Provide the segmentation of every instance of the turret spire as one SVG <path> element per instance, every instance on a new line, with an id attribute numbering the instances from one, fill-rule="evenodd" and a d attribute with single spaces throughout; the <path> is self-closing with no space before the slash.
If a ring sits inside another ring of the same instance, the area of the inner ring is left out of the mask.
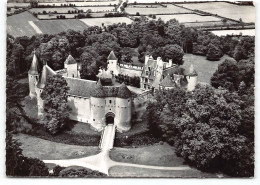
<path id="1" fill-rule="evenodd" d="M 39 74 L 38 69 L 38 61 L 36 55 L 35 49 L 34 48 L 33 54 L 33 58 L 30 69 L 28 73 L 32 75 L 38 75 Z"/>

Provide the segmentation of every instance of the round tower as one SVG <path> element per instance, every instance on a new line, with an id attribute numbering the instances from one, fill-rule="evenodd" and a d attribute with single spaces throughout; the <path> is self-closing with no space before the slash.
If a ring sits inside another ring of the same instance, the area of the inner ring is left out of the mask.
<path id="1" fill-rule="evenodd" d="M 91 92 L 90 102 L 91 110 L 91 118 L 92 126 L 98 130 L 101 130 L 105 125 L 105 98 L 104 100 L 105 94 L 100 79 L 99 79 L 96 85 L 92 91 Z"/>
<path id="2" fill-rule="evenodd" d="M 108 71 L 113 75 L 118 75 L 120 73 L 118 67 L 117 63 L 118 61 L 118 60 L 115 55 L 113 51 L 111 51 L 107 59 L 107 71 Z"/>
<path id="3" fill-rule="evenodd" d="M 189 73 L 186 77 L 187 81 L 188 81 L 187 88 L 188 91 L 193 91 L 195 88 L 198 82 L 198 75 L 196 71 L 195 72 L 193 64 L 191 64 Z"/>
<path id="4" fill-rule="evenodd" d="M 41 94 L 45 86 L 47 79 L 47 71 L 46 64 L 44 64 L 43 67 L 42 72 L 40 78 L 40 79 L 37 84 L 35 89 L 37 96 L 37 101 L 38 113 L 38 117 L 42 116 L 44 112 L 44 106 L 43 101 L 41 97 Z"/>
<path id="5" fill-rule="evenodd" d="M 116 125 L 119 132 L 127 131 L 130 130 L 131 126 L 132 108 L 132 104 L 131 93 L 130 91 L 124 83 L 119 87 L 118 92 L 116 99 L 116 112 L 115 125 Z"/>
<path id="6" fill-rule="evenodd" d="M 35 92 L 36 85 L 39 79 L 39 78 L 38 61 L 35 53 L 35 49 L 33 52 L 33 59 L 31 65 L 31 66 L 28 72 L 29 86 L 29 95 L 31 98 L 35 98 L 36 96 L 36 90 Z"/>

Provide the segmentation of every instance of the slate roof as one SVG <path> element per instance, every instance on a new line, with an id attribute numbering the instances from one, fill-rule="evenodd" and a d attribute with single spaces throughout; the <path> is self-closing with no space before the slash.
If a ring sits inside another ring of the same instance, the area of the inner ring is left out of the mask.
<path id="1" fill-rule="evenodd" d="M 112 50 L 107 58 L 109 60 L 117 60 L 117 59 L 113 51 Z"/>
<path id="2" fill-rule="evenodd" d="M 175 87 L 176 85 L 174 81 L 170 76 L 169 74 L 161 81 L 160 85 L 166 87 Z"/>
<path id="3" fill-rule="evenodd" d="M 45 86 L 45 84 L 49 76 L 52 76 L 56 74 L 56 72 L 54 72 L 46 63 L 43 67 L 42 74 L 41 72 L 39 83 L 38 81 L 37 87 L 43 89 Z"/>
<path id="4" fill-rule="evenodd" d="M 95 85 L 91 90 L 91 92 L 90 96 L 95 97 L 101 98 L 106 96 L 105 95 L 102 84 L 101 85 L 101 80 L 99 79 L 97 83 Z"/>
<path id="5" fill-rule="evenodd" d="M 96 81 L 85 80 L 83 79 L 75 78 L 71 78 L 65 77 L 66 82 L 67 81 L 69 89 L 70 88 L 68 93 L 71 95 L 79 96 L 84 97 L 90 97 L 92 89 L 96 86 Z"/>
<path id="6" fill-rule="evenodd" d="M 38 75 L 39 74 L 38 69 L 38 62 L 37 58 L 35 54 L 35 53 L 34 51 L 33 59 L 28 73 L 32 75 Z"/>
<path id="7" fill-rule="evenodd" d="M 122 84 L 118 89 L 118 93 L 117 97 L 126 99 L 127 98 L 131 97 L 131 92 L 123 82 Z"/>
<path id="8" fill-rule="evenodd" d="M 74 59 L 70 54 L 65 61 L 64 63 L 67 64 L 73 64 L 77 63 L 75 59 Z"/>

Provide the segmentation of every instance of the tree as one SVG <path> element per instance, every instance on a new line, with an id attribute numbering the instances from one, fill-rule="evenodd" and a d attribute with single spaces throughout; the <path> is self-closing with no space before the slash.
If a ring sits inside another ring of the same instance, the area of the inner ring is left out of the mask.
<path id="1" fill-rule="evenodd" d="M 227 59 L 222 63 L 220 64 L 217 70 L 213 75 L 211 79 L 211 85 L 216 88 L 221 87 L 223 87 L 231 91 L 237 90 L 237 89 L 239 85 L 239 70 L 237 64 L 237 62 L 233 59 Z"/>
<path id="2" fill-rule="evenodd" d="M 48 169 L 44 163 L 38 159 L 34 158 L 30 158 L 24 157 L 22 153 L 22 149 L 20 148 L 20 144 L 16 141 L 18 140 L 13 139 L 11 134 L 7 132 L 6 143 L 6 175 L 9 176 L 49 176 Z"/>
<path id="3" fill-rule="evenodd" d="M 208 47 L 207 55 L 205 56 L 207 56 L 207 60 L 214 61 L 218 61 L 222 56 L 222 51 L 216 46 L 210 43 Z"/>
<path id="4" fill-rule="evenodd" d="M 172 44 L 174 45 L 167 45 L 164 47 L 163 48 L 163 53 L 161 57 L 162 57 L 163 61 L 167 61 L 171 59 L 173 63 L 180 65 L 184 64 L 183 63 L 183 57 L 184 53 L 182 48 L 178 45 L 176 44 Z"/>
<path id="5" fill-rule="evenodd" d="M 69 88 L 66 81 L 62 76 L 58 74 L 48 78 L 45 86 L 42 92 L 41 97 L 43 99 L 44 103 L 44 109 L 45 113 L 43 121 L 43 125 L 48 129 L 48 131 L 54 134 L 60 131 L 66 126 L 67 122 L 69 119 L 70 108 L 68 105 L 68 92 Z"/>

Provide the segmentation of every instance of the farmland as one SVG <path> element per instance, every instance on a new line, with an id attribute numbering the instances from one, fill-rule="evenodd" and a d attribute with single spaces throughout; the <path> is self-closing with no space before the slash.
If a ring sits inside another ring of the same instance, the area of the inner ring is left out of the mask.
<path id="1" fill-rule="evenodd" d="M 191 13 L 192 11 L 187 10 L 183 8 L 177 7 L 173 5 L 169 4 L 167 4 L 167 7 L 160 6 L 154 7 L 151 8 L 151 7 L 146 8 L 136 7 L 136 5 L 131 5 L 126 7 L 125 11 L 130 14 L 136 14 L 137 11 L 138 13 L 139 11 L 140 15 L 157 14 L 170 14 L 187 13 Z"/>
<path id="2" fill-rule="evenodd" d="M 113 6 L 96 6 L 92 7 L 90 6 L 88 7 L 75 7 L 75 9 L 79 10 L 83 10 L 85 12 L 89 10 L 91 10 L 91 12 L 108 12 L 115 11 L 115 7 Z"/>
<path id="3" fill-rule="evenodd" d="M 30 3 L 7 3 L 7 7 L 26 7 L 30 6 Z"/>
<path id="4" fill-rule="evenodd" d="M 82 22 L 76 19 L 70 19 L 66 20 L 48 20 L 34 21 L 34 23 L 43 33 L 48 34 L 56 34 L 69 29 L 77 30 L 78 31 L 82 31 L 87 28 L 87 25 L 86 25 Z"/>
<path id="5" fill-rule="evenodd" d="M 35 13 L 43 13 L 43 11 L 47 12 L 47 13 L 51 12 L 64 13 L 68 13 L 68 11 L 75 11 L 76 9 L 72 7 L 64 7 L 60 8 L 33 8 L 29 10 L 30 12 Z"/>
<path id="6" fill-rule="evenodd" d="M 28 21 L 37 21 L 38 19 L 33 16 L 33 15 L 28 12 L 24 12 L 22 13 L 7 17 L 7 33 L 15 37 L 24 36 L 32 36 L 36 34 L 36 32 L 33 28 L 29 23 Z"/>
<path id="7" fill-rule="evenodd" d="M 45 5 L 54 6 L 60 6 L 65 4 L 67 5 L 71 4 L 75 4 L 75 6 L 106 6 L 111 5 L 118 4 L 119 1 L 117 0 L 113 0 L 115 1 L 101 1 L 85 2 L 70 2 L 54 3 L 55 2 L 51 3 L 38 3 L 39 5 L 43 5 L 47 6 Z"/>
<path id="8" fill-rule="evenodd" d="M 180 5 L 187 8 L 195 10 L 199 10 L 214 14 L 218 14 L 218 15 L 233 19 L 238 20 L 239 20 L 241 17 L 244 22 L 255 22 L 255 7 L 251 6 L 241 6 L 223 2 L 210 2 L 206 3 L 194 3 L 182 4 L 178 4 Z"/>
<path id="9" fill-rule="evenodd" d="M 193 22 L 200 22 L 217 21 L 221 21 L 220 19 L 215 17 L 209 16 L 202 16 L 195 14 L 180 14 L 178 15 L 157 15 L 157 19 L 160 18 L 164 21 L 165 21 L 165 22 L 170 20 L 171 19 L 175 19 L 179 21 L 180 23 Z"/>
<path id="10" fill-rule="evenodd" d="M 241 34 L 244 35 L 255 36 L 255 29 L 247 29 L 243 30 L 220 30 L 212 31 L 213 34 L 214 32 L 214 34 L 219 36 L 232 35 L 232 34 L 237 35 Z"/>
<path id="11" fill-rule="evenodd" d="M 113 17 L 111 18 L 92 18 L 80 19 L 80 21 L 84 22 L 86 25 L 91 26 L 102 26 L 102 24 L 103 22 L 105 26 L 119 23 L 124 23 L 129 24 L 133 21 L 126 17 Z"/>

